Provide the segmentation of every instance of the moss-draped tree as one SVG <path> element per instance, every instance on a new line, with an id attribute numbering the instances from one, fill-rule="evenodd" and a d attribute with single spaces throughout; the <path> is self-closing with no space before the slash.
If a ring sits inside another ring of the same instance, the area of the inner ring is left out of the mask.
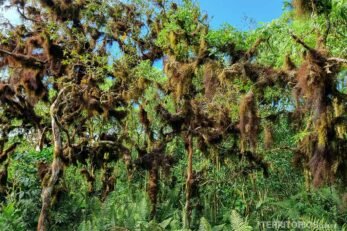
<path id="1" fill-rule="evenodd" d="M 54 147 L 53 160 L 41 175 L 42 187 L 42 207 L 37 230 L 47 230 L 50 223 L 49 212 L 63 179 L 64 169 L 72 165 L 81 166 L 81 171 L 89 185 L 88 193 L 92 196 L 95 189 L 96 171 L 103 172 L 101 201 L 114 189 L 115 180 L 112 173 L 114 162 L 122 160 L 126 163 L 129 182 L 134 171 L 140 168 L 149 172 L 148 192 L 152 205 L 152 218 L 155 217 L 158 199 L 160 171 L 167 172 L 177 163 L 177 157 L 166 154 L 166 145 L 178 138 L 185 144 L 187 166 L 185 187 L 184 225 L 190 227 L 190 220 L 198 179 L 198 172 L 194 171 L 193 157 L 198 150 L 207 155 L 212 154 L 216 165 L 220 164 L 218 148 L 227 146 L 228 154 L 247 160 L 250 170 L 260 169 L 267 175 L 269 166 L 259 153 L 259 136 L 264 130 L 266 147 L 271 148 L 271 126 L 276 124 L 278 116 L 283 115 L 290 118 L 290 122 L 305 133 L 296 150 L 296 161 L 305 169 L 311 170 L 314 185 L 337 182 L 346 184 L 346 105 L 347 95 L 338 89 L 338 74 L 347 62 L 346 55 L 339 57 L 332 55 L 329 49 L 329 35 L 335 28 L 326 1 L 313 1 L 309 6 L 303 1 L 293 1 L 296 17 L 305 17 L 325 15 L 326 20 L 317 32 L 316 46 L 308 45 L 300 36 L 290 31 L 284 32 L 292 43 L 304 50 L 300 66 L 295 64 L 289 55 L 283 54 L 284 66 L 267 65 L 258 58 L 258 52 L 268 46 L 271 35 L 262 32 L 247 46 L 240 46 L 238 39 L 230 38 L 223 43 L 214 41 L 206 16 L 202 14 L 196 4 L 186 0 L 181 5 L 174 2 L 158 1 L 141 1 L 35 0 L 31 1 L 13 0 L 10 7 L 16 8 L 24 23 L 15 26 L 8 22 L 4 24 L 0 39 L 0 66 L 7 72 L 0 82 L 1 120 L 1 162 L 4 166 L 1 177 L 1 194 L 6 193 L 6 181 L 7 157 L 16 147 L 16 143 L 4 150 L 4 145 L 10 145 L 8 134 L 16 130 L 15 135 L 36 134 L 32 144 L 41 150 L 45 145 Z M 265 93 L 268 88 L 281 92 L 282 98 L 267 100 Z M 293 92 L 293 105 L 276 111 L 289 93 Z M 154 73 L 153 64 L 159 60 L 163 60 L 163 74 Z M 264 108 L 272 108 L 267 115 L 260 113 Z M 19 125 L 8 125 L 15 120 L 22 121 Z"/>

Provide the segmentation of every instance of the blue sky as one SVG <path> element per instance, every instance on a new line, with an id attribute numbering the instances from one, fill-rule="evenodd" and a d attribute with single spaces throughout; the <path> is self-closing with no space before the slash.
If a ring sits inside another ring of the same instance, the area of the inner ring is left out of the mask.
<path id="1" fill-rule="evenodd" d="M 217 28 L 224 23 L 228 23 L 234 26 L 239 29 L 246 30 L 250 28 L 254 28 L 258 23 L 265 22 L 269 22 L 272 20 L 278 18 L 282 14 L 283 0 L 196 0 L 198 1 L 203 12 L 208 13 L 213 28 Z"/>
<path id="2" fill-rule="evenodd" d="M 279 17 L 282 13 L 283 1 L 285 0 L 195 0 L 200 4 L 201 10 L 209 15 L 210 22 L 213 28 L 217 28 L 224 23 L 228 23 L 234 26 L 239 29 L 246 30 L 250 29 L 254 29 L 256 25 L 262 22 L 269 22 L 274 19 Z M 3 15 L 11 20 L 11 22 L 15 24 L 21 22 L 15 9 L 11 9 L 6 11 L 0 11 L 0 15 Z"/>

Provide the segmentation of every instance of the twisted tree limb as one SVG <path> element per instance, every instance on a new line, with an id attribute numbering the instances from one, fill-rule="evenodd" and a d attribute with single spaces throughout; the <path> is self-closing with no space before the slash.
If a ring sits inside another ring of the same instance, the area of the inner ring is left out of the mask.
<path id="1" fill-rule="evenodd" d="M 51 167 L 51 175 L 47 183 L 43 182 L 43 187 L 41 195 L 42 201 L 42 206 L 38 222 L 37 231 L 43 231 L 47 230 L 47 219 L 49 210 L 51 206 L 52 198 L 54 187 L 58 182 L 63 173 L 63 169 L 64 165 L 62 161 L 63 157 L 62 138 L 60 129 L 57 122 L 56 113 L 56 109 L 59 104 L 60 99 L 67 88 L 63 88 L 59 93 L 56 99 L 51 106 L 50 109 L 52 132 L 54 147 L 54 152 L 53 161 Z"/>

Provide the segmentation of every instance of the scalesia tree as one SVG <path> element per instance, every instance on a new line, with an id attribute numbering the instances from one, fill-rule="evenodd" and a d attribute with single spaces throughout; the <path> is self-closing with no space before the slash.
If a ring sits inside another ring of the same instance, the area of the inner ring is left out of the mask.
<path id="1" fill-rule="evenodd" d="M 296 21 L 315 20 L 320 24 L 314 27 L 308 43 L 299 30 L 292 30 L 289 22 L 283 23 L 281 32 L 276 26 L 245 36 L 228 27 L 218 31 L 210 29 L 207 16 L 202 14 L 197 5 L 189 0 L 179 3 L 157 0 L 149 1 L 25 0 L 13 0 L 8 6 L 18 11 L 22 21 L 18 26 L 4 21 L 0 38 L 0 65 L 3 70 L 0 86 L 1 142 L 0 163 L 3 167 L 0 177 L 0 194 L 6 194 L 8 157 L 20 143 L 14 142 L 30 135 L 32 146 L 40 150 L 45 147 L 53 147 L 53 163 L 42 163 L 38 166 L 42 188 L 42 206 L 38 221 L 38 230 L 47 230 L 50 223 L 50 211 L 63 184 L 65 169 L 76 165 L 87 182 L 90 196 L 95 195 L 96 172 L 102 172 L 100 200 L 104 200 L 115 187 L 114 165 L 118 161 L 124 161 L 129 182 L 140 168 L 149 172 L 148 193 L 152 205 L 151 216 L 155 218 L 158 205 L 159 182 L 181 158 L 168 152 L 168 145 L 177 142 L 183 142 L 186 151 L 185 213 L 183 221 L 186 227 L 190 226 L 191 213 L 199 186 L 199 172 L 194 171 L 194 155 L 199 152 L 212 159 L 217 166 L 226 155 L 233 156 L 238 160 L 246 160 L 248 171 L 262 170 L 265 176 L 269 174 L 269 165 L 260 154 L 260 139 L 266 148 L 286 148 L 272 145 L 273 137 L 272 130 L 281 115 L 285 117 L 301 137 L 295 152 L 295 162 L 306 170 L 310 170 L 314 186 L 335 183 L 344 186 L 347 182 L 346 92 L 341 91 L 341 72 L 347 63 L 347 53 L 338 52 L 339 47 L 335 44 L 341 34 L 346 35 L 346 30 L 340 31 L 339 23 L 346 25 L 345 5 L 337 1 L 292 1 L 293 10 L 286 16 Z M 282 38 L 281 44 L 288 42 L 287 53 L 276 52 L 279 57 L 270 60 L 275 45 Z M 163 62 L 162 71 L 153 67 L 159 62 Z M 291 54 L 294 49 L 303 55 Z"/>

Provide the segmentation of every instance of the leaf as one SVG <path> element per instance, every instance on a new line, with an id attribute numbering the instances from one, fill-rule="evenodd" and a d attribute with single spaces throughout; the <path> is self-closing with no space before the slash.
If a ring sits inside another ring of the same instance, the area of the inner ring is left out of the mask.
<path id="1" fill-rule="evenodd" d="M 230 215 L 230 219 L 232 226 L 232 230 L 235 231 L 249 231 L 253 230 L 251 226 L 249 226 L 247 221 L 244 221 L 241 217 L 237 212 L 236 210 L 232 210 L 231 217 Z"/>
<path id="2" fill-rule="evenodd" d="M 212 227 L 212 230 L 215 231 L 222 231 L 224 229 L 225 225 L 226 224 L 222 224 L 220 225 L 219 225 Z"/>
<path id="3" fill-rule="evenodd" d="M 199 231 L 212 231 L 212 227 L 211 226 L 207 220 L 206 218 L 202 217 L 200 220 L 200 222 Z"/>
<path id="4" fill-rule="evenodd" d="M 169 218 L 163 221 L 159 224 L 163 229 L 166 229 L 168 227 L 172 220 L 172 218 Z"/>

